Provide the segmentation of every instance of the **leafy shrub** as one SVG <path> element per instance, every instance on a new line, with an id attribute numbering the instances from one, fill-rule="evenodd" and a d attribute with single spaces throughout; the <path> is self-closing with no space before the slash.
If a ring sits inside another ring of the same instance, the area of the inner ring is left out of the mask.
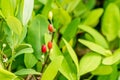
<path id="1" fill-rule="evenodd" d="M 119 80 L 120 56 L 120 10 L 120 0 L 107 0 L 103 1 L 97 0 L 0 0 L 0 79 L 3 80 L 61 80 L 85 80 L 83 79 L 92 80 Z"/>

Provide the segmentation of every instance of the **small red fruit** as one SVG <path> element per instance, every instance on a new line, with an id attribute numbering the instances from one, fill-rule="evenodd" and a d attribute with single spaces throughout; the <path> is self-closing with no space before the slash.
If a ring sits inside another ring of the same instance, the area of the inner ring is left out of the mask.
<path id="1" fill-rule="evenodd" d="M 48 48 L 51 49 L 52 47 L 52 42 L 50 42 L 52 41 L 48 42 Z"/>
<path id="2" fill-rule="evenodd" d="M 47 50 L 46 45 L 42 45 L 41 50 L 43 53 L 46 53 Z"/>
<path id="3" fill-rule="evenodd" d="M 51 24 L 48 25 L 48 30 L 51 32 L 55 31 L 54 30 L 53 25 Z"/>

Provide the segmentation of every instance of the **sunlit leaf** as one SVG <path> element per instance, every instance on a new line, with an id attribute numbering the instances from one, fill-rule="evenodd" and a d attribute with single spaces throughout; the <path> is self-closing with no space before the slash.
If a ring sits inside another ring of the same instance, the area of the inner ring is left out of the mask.
<path id="1" fill-rule="evenodd" d="M 52 61 L 48 66 L 44 73 L 43 72 L 42 79 L 40 80 L 53 80 L 57 74 L 58 71 L 61 65 L 63 60 L 63 56 L 59 56 L 57 57 L 53 60 Z"/>
<path id="2" fill-rule="evenodd" d="M 101 55 L 97 54 L 94 52 L 90 52 L 88 53 L 84 56 L 82 58 L 80 61 L 79 66 L 79 75 L 83 75 L 96 69 L 101 63 L 101 59 L 102 59 Z"/>
<path id="3" fill-rule="evenodd" d="M 0 68 L 0 79 L 3 80 L 13 80 L 18 77 L 14 74 L 2 68 Z"/>
<path id="4" fill-rule="evenodd" d="M 93 71 L 92 72 L 93 75 L 106 75 L 111 74 L 113 70 L 112 71 L 112 66 L 102 65 L 101 64 L 98 68 Z"/>
<path id="5" fill-rule="evenodd" d="M 119 26 L 120 20 L 120 16 L 119 9 L 114 3 L 110 3 L 105 10 L 105 12 L 103 16 L 102 23 L 102 29 L 101 27 L 102 31 L 102 32 L 106 37 L 108 41 L 113 41 L 118 35 Z"/>
<path id="6" fill-rule="evenodd" d="M 107 42 L 103 36 L 98 32 L 96 32 L 98 31 L 94 29 L 89 26 L 83 25 L 79 25 L 79 28 L 88 33 L 94 38 L 95 42 L 96 43 L 102 46 L 103 46 L 103 47 L 108 49 L 108 47 L 109 47 Z"/>
<path id="7" fill-rule="evenodd" d="M 70 55 L 76 66 L 77 69 L 77 73 L 79 71 L 78 64 L 78 59 L 76 54 L 72 48 L 64 38 L 62 38 L 65 44 Z"/>
<path id="8" fill-rule="evenodd" d="M 103 64 L 107 65 L 111 65 L 119 61 L 120 59 L 120 49 L 118 49 L 113 53 L 114 54 L 108 57 L 105 57 L 102 62 Z"/>
<path id="9" fill-rule="evenodd" d="M 111 51 L 109 50 L 107 50 L 99 45 L 94 43 L 93 42 L 82 39 L 79 39 L 78 41 L 86 46 L 93 51 L 98 53 L 104 56 L 108 56 L 112 55 Z"/>
<path id="10" fill-rule="evenodd" d="M 103 9 L 101 8 L 97 8 L 99 9 L 93 9 L 95 10 L 91 11 L 84 23 L 86 25 L 93 26 L 93 27 L 97 25 L 99 21 L 99 19 L 101 16 L 103 12 Z"/>
<path id="11" fill-rule="evenodd" d="M 16 17 L 10 16 L 9 17 L 8 16 L 6 20 L 8 25 L 11 30 L 13 30 L 13 32 L 20 36 L 22 32 L 22 30 L 23 28 L 21 23 Z"/>
<path id="12" fill-rule="evenodd" d="M 26 75 L 31 74 L 40 75 L 40 72 L 37 72 L 33 69 L 22 69 L 17 71 L 13 74 L 20 75 Z"/>

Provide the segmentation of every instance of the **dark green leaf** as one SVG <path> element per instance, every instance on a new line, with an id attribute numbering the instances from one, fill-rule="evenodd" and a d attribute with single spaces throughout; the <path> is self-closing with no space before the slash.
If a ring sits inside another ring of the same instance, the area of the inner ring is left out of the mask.
<path id="1" fill-rule="evenodd" d="M 75 19 L 71 21 L 71 22 L 67 27 L 63 34 L 63 37 L 68 41 L 75 36 L 76 32 L 77 32 L 78 24 L 80 23 L 80 19 L 78 18 Z"/>
<path id="2" fill-rule="evenodd" d="M 28 31 L 27 42 L 31 44 L 34 50 L 35 56 L 39 59 L 42 52 L 41 51 L 41 47 L 44 43 L 45 45 L 44 38 L 45 33 L 49 32 L 48 31 L 48 24 L 47 20 L 44 16 L 40 15 L 36 15 L 38 16 L 34 16 L 36 17 L 32 19 L 34 20 L 31 21 L 29 28 L 28 26 Z"/>

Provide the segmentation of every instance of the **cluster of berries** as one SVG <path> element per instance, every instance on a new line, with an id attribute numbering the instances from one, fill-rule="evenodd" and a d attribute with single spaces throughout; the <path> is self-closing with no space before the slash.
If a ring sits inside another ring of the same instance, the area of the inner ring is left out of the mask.
<path id="1" fill-rule="evenodd" d="M 46 53 L 47 52 L 47 48 L 48 46 L 49 51 L 52 47 L 52 41 L 50 41 L 47 43 L 47 47 L 46 47 L 45 43 L 44 45 L 42 45 L 41 49 L 42 53 Z M 48 26 L 48 29 L 50 33 L 53 33 L 54 32 L 54 28 L 51 22 Z M 52 17 L 53 15 L 51 11 L 50 11 L 48 15 L 48 19 L 51 21 L 52 21 Z"/>

